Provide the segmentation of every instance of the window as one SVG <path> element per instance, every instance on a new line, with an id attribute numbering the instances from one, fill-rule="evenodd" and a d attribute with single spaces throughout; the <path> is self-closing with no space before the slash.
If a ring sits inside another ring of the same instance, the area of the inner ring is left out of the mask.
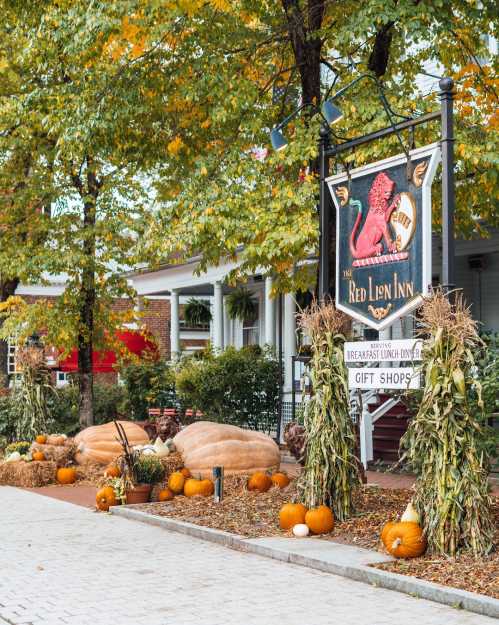
<path id="1" fill-rule="evenodd" d="M 9 338 L 8 345 L 8 350 L 7 371 L 8 375 L 14 375 L 17 373 L 16 358 L 17 345 L 15 341 Z"/>
<path id="2" fill-rule="evenodd" d="M 250 318 L 245 319 L 243 322 L 243 346 L 254 345 L 259 345 L 259 327 L 258 310 L 258 306 L 255 302 L 254 309 L 254 315 Z"/>
<path id="3" fill-rule="evenodd" d="M 69 374 L 66 372 L 60 371 L 56 371 L 56 387 L 59 388 L 69 384 Z"/>

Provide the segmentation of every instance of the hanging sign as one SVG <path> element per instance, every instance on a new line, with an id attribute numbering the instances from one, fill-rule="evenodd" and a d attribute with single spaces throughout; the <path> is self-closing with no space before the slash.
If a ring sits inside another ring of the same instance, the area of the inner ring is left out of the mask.
<path id="1" fill-rule="evenodd" d="M 387 362 L 418 361 L 422 359 L 422 347 L 423 343 L 421 339 L 400 339 L 398 340 L 376 341 L 345 342 L 344 347 L 344 359 L 346 363 L 358 363 Z"/>
<path id="2" fill-rule="evenodd" d="M 363 368 L 348 368 L 349 377 L 348 382 L 350 389 L 354 388 L 361 389 L 399 389 L 403 390 L 420 388 L 420 374 L 416 368 L 411 367 L 389 368 Z"/>
<path id="3" fill-rule="evenodd" d="M 431 285 L 431 185 L 440 157 L 440 147 L 436 144 L 410 151 L 410 181 L 407 177 L 407 157 L 401 154 L 342 174 L 331 176 L 327 180 L 336 208 L 336 307 L 352 317 L 377 330 L 383 329 L 418 306 Z"/>

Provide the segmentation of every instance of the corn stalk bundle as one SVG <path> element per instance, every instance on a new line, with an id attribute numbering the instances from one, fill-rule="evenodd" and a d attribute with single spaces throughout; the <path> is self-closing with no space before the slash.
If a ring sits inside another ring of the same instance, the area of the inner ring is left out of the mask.
<path id="1" fill-rule="evenodd" d="M 440 290 L 422 305 L 420 335 L 427 337 L 423 350 L 424 390 L 419 408 L 400 444 L 407 450 L 404 457 L 410 460 L 418 473 L 414 504 L 421 518 L 431 552 L 454 556 L 463 549 L 469 550 L 476 556 L 487 554 L 493 548 L 491 503 L 487 483 L 489 463 L 485 451 L 486 431 L 480 383 L 473 376 L 475 365 L 473 351 L 481 342 L 474 322 L 460 295 L 451 302 Z"/>
<path id="2" fill-rule="evenodd" d="M 306 450 L 304 468 L 300 477 L 299 487 L 303 503 L 309 507 L 325 504 L 330 506 L 338 520 L 344 520 L 352 513 L 352 488 L 359 483 L 358 461 L 355 455 L 356 442 L 354 429 L 349 410 L 349 399 L 346 367 L 343 356 L 347 318 L 330 303 L 320 305 L 313 303 L 309 309 L 301 314 L 299 319 L 301 328 L 310 336 L 311 344 L 310 378 L 313 391 L 310 401 L 306 404 L 304 412 L 305 444 Z"/>

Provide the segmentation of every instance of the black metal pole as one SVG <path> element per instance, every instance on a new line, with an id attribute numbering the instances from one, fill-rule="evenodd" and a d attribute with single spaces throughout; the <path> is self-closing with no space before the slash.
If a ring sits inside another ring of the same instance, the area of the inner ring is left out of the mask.
<path id="1" fill-rule="evenodd" d="M 326 180 L 329 174 L 329 160 L 326 154 L 329 145 L 330 131 L 328 126 L 324 122 L 321 126 L 319 134 L 319 177 L 320 181 L 319 198 L 320 245 L 319 262 L 319 301 L 324 301 L 325 296 L 329 294 L 330 276 L 330 216 L 328 196 L 328 190 Z"/>
<path id="2" fill-rule="evenodd" d="M 439 81 L 441 106 L 441 142 L 442 164 L 442 270 L 441 283 L 444 290 L 448 292 L 455 286 L 455 253 L 454 230 L 455 199 L 454 180 L 454 146 L 453 123 L 453 88 L 454 84 L 452 78 L 444 77 Z"/>
<path id="3" fill-rule="evenodd" d="M 283 322 L 283 297 L 281 292 L 278 296 L 278 355 L 278 370 L 279 386 L 278 409 L 278 417 L 276 427 L 276 433 L 277 443 L 280 444 L 281 434 L 282 413 L 283 413 L 282 407 L 283 401 L 283 365 L 283 330 L 282 326 Z"/>

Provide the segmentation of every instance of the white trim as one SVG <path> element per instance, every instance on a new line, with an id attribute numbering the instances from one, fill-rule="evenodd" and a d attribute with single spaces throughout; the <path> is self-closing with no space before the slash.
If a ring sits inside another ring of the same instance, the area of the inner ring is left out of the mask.
<path id="1" fill-rule="evenodd" d="M 385 329 L 397 320 L 413 311 L 422 303 L 424 295 L 428 293 L 428 287 L 431 287 L 432 275 L 432 257 L 431 186 L 438 164 L 441 158 L 440 143 L 435 143 L 410 151 L 410 157 L 414 159 L 432 155 L 422 185 L 422 213 L 423 217 L 422 230 L 422 242 L 423 266 L 422 275 L 423 293 L 416 296 L 402 307 L 379 322 L 376 322 L 370 318 L 339 303 L 340 265 L 336 263 L 336 281 L 335 293 L 336 307 L 358 321 L 378 331 Z M 404 164 L 407 160 L 404 153 L 351 170 L 350 175 L 346 172 L 325 178 L 336 208 L 335 218 L 337 223 L 340 206 L 333 187 L 335 184 L 379 171 L 387 167 L 392 167 Z M 336 258 L 339 258 L 340 237 L 336 237 Z"/>
<path id="2" fill-rule="evenodd" d="M 22 295 L 29 296 L 40 296 L 44 297 L 51 296 L 59 296 L 63 294 L 65 290 L 65 285 L 28 285 L 20 284 L 16 289 L 15 294 L 22 296 Z"/>

